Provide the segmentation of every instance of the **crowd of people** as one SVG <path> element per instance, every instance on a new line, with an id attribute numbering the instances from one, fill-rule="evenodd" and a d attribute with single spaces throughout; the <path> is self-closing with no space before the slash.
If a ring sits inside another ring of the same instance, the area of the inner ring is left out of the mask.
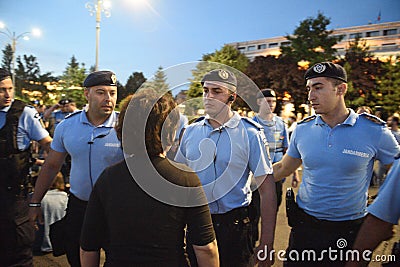
<path id="1" fill-rule="evenodd" d="M 12 77 L 6 70 L 0 68 L 0 163 L 4 173 L 0 186 L 0 266 L 33 266 L 32 253 L 36 230 L 44 229 L 40 241 L 41 252 L 52 252 L 49 231 L 50 225 L 62 219 L 65 224 L 63 246 L 70 266 L 99 266 L 100 250 L 104 250 L 106 255 L 105 266 L 272 266 L 275 259 L 273 253 L 264 258 L 259 256 L 274 249 L 276 215 L 283 198 L 282 183 L 288 178 L 291 187 L 298 187 L 298 195 L 286 204 L 288 220 L 291 229 L 284 266 L 365 266 L 369 260 L 324 257 L 324 251 L 335 247 L 344 255 L 352 249 L 361 252 L 375 249 L 380 242 L 393 236 L 391 230 L 400 218 L 400 197 L 397 193 L 400 183 L 400 139 L 399 116 L 389 116 L 387 123 L 374 115 L 369 107 L 360 107 L 355 111 L 345 105 L 345 97 L 348 87 L 347 73 L 343 67 L 331 62 L 320 62 L 309 68 L 304 78 L 309 101 L 315 114 L 299 121 L 293 120 L 290 125 L 275 113 L 277 99 L 276 92 L 269 88 L 260 90 L 256 97 L 258 112 L 251 118 L 241 115 L 231 107 L 237 96 L 239 83 L 235 74 L 228 69 L 215 69 L 206 73 L 201 80 L 205 115 L 190 123 L 178 109 L 171 93 L 160 94 L 152 88 L 144 88 L 122 100 L 119 112 L 115 111 L 117 103 L 117 77 L 112 71 L 98 71 L 90 73 L 83 82 L 87 106 L 79 111 L 72 99 L 63 99 L 47 109 L 42 106 L 36 109 L 15 98 Z M 374 176 L 383 184 L 373 204 L 367 207 L 368 189 Z M 32 165 L 40 165 L 37 180 L 30 181 Z M 318 257 L 314 258 L 297 257 L 312 250 Z M 338 247 L 338 239 L 347 241 L 347 246 Z"/>

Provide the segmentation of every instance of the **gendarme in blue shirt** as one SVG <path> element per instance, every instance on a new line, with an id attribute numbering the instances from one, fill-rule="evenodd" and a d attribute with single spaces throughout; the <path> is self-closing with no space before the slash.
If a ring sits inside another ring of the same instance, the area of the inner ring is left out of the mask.
<path id="1" fill-rule="evenodd" d="M 209 202 L 210 212 L 213 214 L 222 214 L 239 207 L 248 206 L 251 201 L 250 172 L 256 177 L 272 173 L 272 169 L 266 149 L 266 139 L 260 125 L 246 118 L 242 118 L 235 112 L 233 117 L 221 127 L 215 129 L 208 123 L 208 117 L 200 121 L 187 126 L 182 138 L 179 150 L 175 158 L 176 161 L 187 165 L 195 171 L 199 177 Z"/>
<path id="2" fill-rule="evenodd" d="M 19 119 L 18 125 L 17 136 L 17 145 L 20 150 L 26 150 L 30 145 L 31 140 L 39 141 L 50 135 L 45 128 L 44 128 L 39 114 L 34 107 L 30 106 L 25 106 L 23 111 Z M 6 117 L 7 113 L 11 107 L 11 105 L 0 110 L 0 129 L 3 127 L 6 121 Z"/>
<path id="3" fill-rule="evenodd" d="M 298 124 L 292 135 L 287 154 L 292 157 L 302 159 L 303 167 L 302 182 L 299 189 L 297 200 L 299 206 L 311 215 L 321 219 L 336 221 L 353 220 L 365 216 L 366 210 L 368 188 L 372 175 L 374 159 L 380 160 L 384 164 L 389 164 L 393 162 L 395 156 L 400 150 L 399 146 L 390 131 L 384 124 L 372 121 L 365 115 L 358 115 L 351 109 L 348 118 L 342 123 L 331 128 L 317 115 L 314 119 Z"/>
<path id="4" fill-rule="evenodd" d="M 382 220 L 394 224 L 398 224 L 400 217 L 400 159 L 396 159 L 386 177 L 385 181 L 378 193 L 378 196 L 371 205 L 367 208 L 368 212 Z"/>
<path id="5" fill-rule="evenodd" d="M 120 143 L 113 128 L 117 120 L 118 113 L 113 112 L 107 120 L 102 124 L 98 126 L 93 125 L 87 120 L 86 112 L 82 111 L 78 111 L 59 123 L 55 131 L 53 141 L 50 148 L 58 152 L 66 152 L 71 155 L 70 192 L 81 200 L 88 201 L 93 186 L 101 173 L 105 168 L 118 162 L 124 159 Z"/>

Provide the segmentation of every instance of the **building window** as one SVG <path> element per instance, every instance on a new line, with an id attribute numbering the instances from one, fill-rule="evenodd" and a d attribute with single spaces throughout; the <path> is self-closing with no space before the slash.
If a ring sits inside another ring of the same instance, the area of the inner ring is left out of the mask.
<path id="1" fill-rule="evenodd" d="M 387 30 L 384 30 L 383 33 L 384 36 L 389 35 L 393 35 L 397 34 L 397 29 L 391 29 Z"/>
<path id="2" fill-rule="evenodd" d="M 238 48 L 239 52 L 244 53 L 246 49 L 246 47 L 240 47 Z"/>
<path id="3" fill-rule="evenodd" d="M 283 41 L 285 42 L 281 42 L 281 46 L 290 46 L 291 42 L 289 41 Z"/>
<path id="4" fill-rule="evenodd" d="M 256 48 L 253 44 L 252 46 L 248 46 L 247 49 L 248 51 L 252 51 L 256 50 Z"/>
<path id="5" fill-rule="evenodd" d="M 366 37 L 372 37 L 379 36 L 379 31 L 371 31 L 366 33 Z"/>
<path id="6" fill-rule="evenodd" d="M 258 49 L 266 49 L 267 48 L 266 44 L 260 44 L 262 45 L 258 45 Z"/>
<path id="7" fill-rule="evenodd" d="M 349 39 L 353 39 L 360 38 L 362 37 L 362 33 L 353 33 L 349 35 Z"/>
<path id="8" fill-rule="evenodd" d="M 270 43 L 269 46 L 269 48 L 274 48 L 278 47 L 278 43 Z"/>

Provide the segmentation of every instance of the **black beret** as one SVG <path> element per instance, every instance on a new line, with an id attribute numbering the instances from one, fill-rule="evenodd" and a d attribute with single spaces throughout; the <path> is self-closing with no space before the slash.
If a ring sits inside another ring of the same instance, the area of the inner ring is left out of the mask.
<path id="1" fill-rule="evenodd" d="M 89 74 L 86 78 L 83 84 L 83 86 L 87 88 L 99 85 L 111 86 L 115 86 L 117 85 L 117 81 L 116 76 L 113 72 L 109 71 L 97 71 Z"/>
<path id="2" fill-rule="evenodd" d="M 0 68 L 0 81 L 5 80 L 3 79 L 10 78 L 11 80 L 11 76 L 10 72 L 2 68 Z"/>
<path id="3" fill-rule="evenodd" d="M 276 97 L 276 94 L 274 90 L 270 89 L 263 89 L 257 94 L 257 98 L 272 97 Z"/>
<path id="4" fill-rule="evenodd" d="M 347 83 L 347 75 L 345 69 L 341 66 L 337 64 L 335 64 L 331 62 L 322 62 L 316 64 L 307 70 L 304 77 L 306 81 L 309 79 L 319 77 L 327 77 L 341 80 L 342 81 Z"/>
<path id="5" fill-rule="evenodd" d="M 201 83 L 203 86 L 205 82 L 220 82 L 224 83 L 237 87 L 237 80 L 234 74 L 229 71 L 221 69 L 215 69 L 217 70 L 213 70 L 204 75 L 204 76 L 201 81 Z"/>
<path id="6" fill-rule="evenodd" d="M 71 103 L 75 102 L 74 101 L 70 99 L 61 99 L 58 103 L 58 104 L 63 105 Z"/>

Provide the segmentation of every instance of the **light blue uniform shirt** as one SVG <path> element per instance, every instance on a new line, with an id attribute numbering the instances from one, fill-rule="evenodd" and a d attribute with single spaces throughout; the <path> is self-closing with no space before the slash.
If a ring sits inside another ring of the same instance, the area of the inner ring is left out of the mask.
<path id="1" fill-rule="evenodd" d="M 398 224 L 400 217 L 400 159 L 395 160 L 395 161 L 386 177 L 385 181 L 379 191 L 378 196 L 375 200 L 367 209 L 368 212 L 382 220 L 394 224 Z"/>
<path id="2" fill-rule="evenodd" d="M 299 206 L 311 215 L 319 218 L 333 221 L 352 220 L 365 216 L 368 190 L 373 169 L 373 163 L 375 159 L 379 160 L 384 164 L 392 163 L 396 154 L 400 151 L 398 144 L 388 128 L 382 124 L 371 121 L 364 115 L 359 115 L 350 109 L 350 116 L 342 123 L 331 129 L 317 114 L 316 118 L 307 122 L 299 123 L 293 133 L 287 153 L 290 157 L 302 159 L 303 167 L 302 182 L 299 189 L 297 200 Z"/>
<path id="3" fill-rule="evenodd" d="M 284 149 L 288 148 L 288 136 L 287 127 L 284 121 L 278 116 L 274 115 L 272 121 L 266 121 L 260 118 L 258 114 L 252 119 L 263 126 L 265 135 L 269 144 L 270 154 L 273 163 L 277 162 L 281 160 L 284 154 Z"/>
<path id="4" fill-rule="evenodd" d="M 119 141 L 113 128 L 116 122 L 118 114 L 114 111 L 111 115 L 104 123 L 96 127 L 89 122 L 85 111 L 79 111 L 62 121 L 56 128 L 53 141 L 51 145 L 52 149 L 59 152 L 66 152 L 71 155 L 70 192 L 81 200 L 88 201 L 92 188 L 99 176 L 105 168 L 118 162 L 124 159 L 123 152 Z"/>
<path id="5" fill-rule="evenodd" d="M 45 128 L 44 128 L 39 114 L 34 107 L 30 106 L 25 106 L 25 107 L 19 119 L 18 125 L 17 136 L 17 142 L 19 150 L 25 150 L 29 147 L 31 140 L 39 141 L 46 137 L 50 135 Z M 11 105 L 0 110 L 0 129 L 5 125 L 7 112 L 11 107 Z"/>
<path id="6" fill-rule="evenodd" d="M 57 125 L 69 115 L 73 113 L 74 112 L 62 112 L 61 110 L 57 110 L 59 111 L 52 112 L 51 116 L 55 119 L 54 125 L 54 130 L 55 128 L 56 126 L 57 128 Z M 75 110 L 77 111 L 73 111 L 76 112 L 80 110 Z"/>
<path id="7" fill-rule="evenodd" d="M 241 117 L 235 112 L 233 117 L 221 127 L 214 129 L 209 123 L 207 117 L 200 121 L 187 126 L 182 138 L 179 150 L 175 158 L 176 161 L 187 165 L 193 169 L 199 177 L 204 189 L 209 202 L 210 210 L 212 214 L 221 214 L 240 207 L 248 206 L 251 201 L 251 191 L 250 186 L 251 178 L 249 177 L 250 171 L 257 177 L 272 173 L 272 165 L 268 158 L 266 145 L 267 143 L 261 126 L 251 120 Z"/>

